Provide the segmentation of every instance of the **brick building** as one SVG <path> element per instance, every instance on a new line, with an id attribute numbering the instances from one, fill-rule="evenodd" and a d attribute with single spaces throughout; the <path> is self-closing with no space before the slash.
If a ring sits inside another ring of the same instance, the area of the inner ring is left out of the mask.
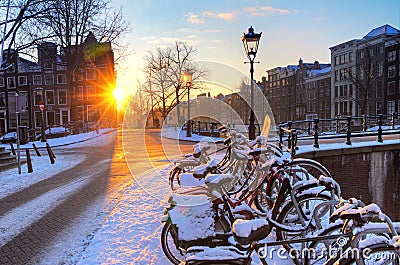
<path id="1" fill-rule="evenodd" d="M 0 74 L 0 133 L 4 133 L 16 130 L 16 112 L 20 112 L 20 124 L 29 128 L 38 130 L 42 125 L 42 114 L 45 127 L 68 124 L 78 121 L 86 122 L 90 125 L 99 120 L 102 126 L 114 126 L 116 121 L 116 102 L 112 95 L 116 82 L 113 51 L 110 42 L 99 43 L 90 32 L 82 46 L 85 55 L 82 65 L 72 74 L 68 71 L 65 57 L 56 44 L 49 42 L 44 42 L 37 46 L 37 63 L 23 58 L 13 50 L 7 50 L 3 52 L 4 69 Z M 43 113 L 39 107 L 43 104 L 44 106 Z"/>
<path id="2" fill-rule="evenodd" d="M 267 98 L 275 117 L 275 121 L 279 123 L 287 121 L 302 120 L 306 119 L 307 102 L 308 104 L 307 93 L 306 78 L 310 76 L 311 71 L 316 70 L 324 70 L 330 66 L 329 64 L 320 64 L 317 60 L 313 63 L 304 63 L 302 59 L 300 58 L 298 65 L 289 65 L 285 67 L 278 67 L 268 70 L 267 69 L 269 83 L 269 87 L 266 93 Z"/>

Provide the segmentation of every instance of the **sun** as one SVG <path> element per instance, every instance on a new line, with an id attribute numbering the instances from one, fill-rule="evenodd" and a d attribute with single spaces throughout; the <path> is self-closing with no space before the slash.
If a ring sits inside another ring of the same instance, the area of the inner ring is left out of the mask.
<path id="1" fill-rule="evenodd" d="M 118 106 L 118 108 L 122 107 L 123 103 L 125 99 L 125 94 L 123 90 L 120 88 L 118 87 L 113 91 L 113 95 L 117 102 Z"/>

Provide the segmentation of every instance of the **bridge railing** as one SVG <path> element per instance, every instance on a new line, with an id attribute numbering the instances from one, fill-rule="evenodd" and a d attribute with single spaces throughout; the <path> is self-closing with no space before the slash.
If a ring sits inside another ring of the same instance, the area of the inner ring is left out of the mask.
<path id="1" fill-rule="evenodd" d="M 365 115 L 361 116 L 350 116 L 327 119 L 320 119 L 316 118 L 311 120 L 289 121 L 279 125 L 279 144 L 283 146 L 284 136 L 287 134 L 288 148 L 291 148 L 291 139 L 293 136 L 292 130 L 295 130 L 296 134 L 296 141 L 304 138 L 308 139 L 313 136 L 314 141 L 313 145 L 315 148 L 319 148 L 319 140 L 322 135 L 332 137 L 330 138 L 339 137 L 346 137 L 346 145 L 351 145 L 351 138 L 356 136 L 377 135 L 377 142 L 383 142 L 382 136 L 386 130 L 393 130 L 398 129 L 399 131 L 394 131 L 400 134 L 400 122 L 399 116 L 395 111 L 391 114 L 387 115 L 380 114 L 376 116 L 369 116 Z"/>

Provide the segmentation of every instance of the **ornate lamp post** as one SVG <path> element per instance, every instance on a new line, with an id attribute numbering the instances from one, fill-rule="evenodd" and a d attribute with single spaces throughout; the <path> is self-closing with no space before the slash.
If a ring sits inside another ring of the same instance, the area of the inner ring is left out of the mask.
<path id="1" fill-rule="evenodd" d="M 249 139 L 254 141 L 255 137 L 255 126 L 254 103 L 254 87 L 253 82 L 254 66 L 253 68 L 254 60 L 255 59 L 258 49 L 259 43 L 261 36 L 262 33 L 255 33 L 253 28 L 251 25 L 249 29 L 248 28 L 248 33 L 243 33 L 243 36 L 241 37 L 245 50 L 247 56 L 249 60 L 249 62 L 244 62 L 246 63 L 250 63 L 251 86 L 251 109 L 249 123 L 250 121 L 249 128 Z"/>
<path id="2" fill-rule="evenodd" d="M 41 111 L 41 142 L 47 142 L 46 136 L 45 133 L 44 115 L 44 109 L 43 92 L 43 88 L 39 87 L 35 89 L 37 94 L 37 97 L 38 95 L 40 99 L 39 103 L 39 107 Z"/>
<path id="3" fill-rule="evenodd" d="M 187 103 L 188 109 L 187 127 L 186 135 L 187 137 L 191 137 L 191 129 L 190 110 L 190 87 L 192 79 L 192 74 L 187 72 L 183 72 L 181 76 L 182 83 L 185 84 L 186 89 L 187 87 L 188 95 L 188 99 Z"/>

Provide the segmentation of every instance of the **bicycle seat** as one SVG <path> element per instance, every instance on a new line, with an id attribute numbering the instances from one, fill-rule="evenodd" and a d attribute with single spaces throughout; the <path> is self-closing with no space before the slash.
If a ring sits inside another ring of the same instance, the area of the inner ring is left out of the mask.
<path id="1" fill-rule="evenodd" d="M 219 187 L 227 184 L 231 183 L 234 178 L 234 176 L 230 174 L 210 174 L 212 175 L 208 175 L 205 179 L 205 183 L 208 187 L 213 188 Z"/>
<path id="2" fill-rule="evenodd" d="M 235 239 L 238 243 L 242 245 L 246 245 L 256 241 L 258 241 L 268 236 L 271 230 L 271 227 L 266 219 L 254 219 L 250 220 L 236 219 L 232 226 L 232 231 Z"/>
<path id="3" fill-rule="evenodd" d="M 380 207 L 375 204 L 371 204 L 359 209 L 351 209 L 343 211 L 340 215 L 340 218 L 344 220 L 355 220 L 359 222 L 360 223 L 365 223 L 365 222 L 378 220 L 379 222 L 379 216 L 381 213 Z"/>

